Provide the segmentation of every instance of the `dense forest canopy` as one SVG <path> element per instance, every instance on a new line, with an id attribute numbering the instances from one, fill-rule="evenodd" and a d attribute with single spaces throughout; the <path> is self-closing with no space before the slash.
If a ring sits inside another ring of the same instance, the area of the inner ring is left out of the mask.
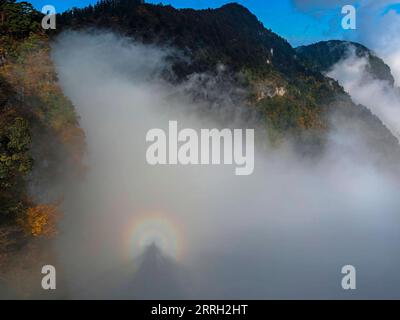
<path id="1" fill-rule="evenodd" d="M 81 159 L 84 151 L 84 135 L 78 124 L 78 118 L 72 104 L 63 94 L 57 83 L 57 77 L 50 56 L 49 40 L 40 24 L 43 15 L 36 11 L 30 3 L 7 0 L 0 3 L 0 268 L 11 249 L 22 246 L 31 237 L 49 236 L 56 231 L 55 219 L 60 214 L 58 206 L 63 194 L 55 194 L 41 199 L 40 194 L 49 194 L 53 182 L 65 175 L 76 173 L 82 169 Z"/>
<path id="2" fill-rule="evenodd" d="M 0 34 L 7 34 L 15 38 L 23 38 L 27 36 L 32 32 L 38 32 L 40 25 L 41 14 L 35 10 L 31 4 L 27 2 L 18 2 L 17 4 L 15 0 L 5 0 L 0 6 Z"/>

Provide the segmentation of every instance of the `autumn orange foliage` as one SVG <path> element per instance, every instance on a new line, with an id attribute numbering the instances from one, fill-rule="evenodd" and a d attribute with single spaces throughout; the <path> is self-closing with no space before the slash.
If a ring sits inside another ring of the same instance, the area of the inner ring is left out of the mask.
<path id="1" fill-rule="evenodd" d="M 44 236 L 49 237 L 56 235 L 57 233 L 56 223 L 60 217 L 60 214 L 58 206 L 53 204 L 46 205 L 42 204 L 34 207 L 29 208 L 27 212 L 27 218 L 26 227 L 30 234 L 36 237 Z"/>

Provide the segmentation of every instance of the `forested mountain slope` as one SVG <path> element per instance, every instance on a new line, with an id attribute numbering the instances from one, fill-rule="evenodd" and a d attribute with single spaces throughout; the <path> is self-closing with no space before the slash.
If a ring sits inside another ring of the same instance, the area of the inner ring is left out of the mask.
<path id="1" fill-rule="evenodd" d="M 181 49 L 185 58 L 179 55 L 172 57 L 173 65 L 173 74 L 168 73 L 166 77 L 172 81 L 179 81 L 197 73 L 216 73 L 220 64 L 224 65 L 230 72 L 230 78 L 234 78 L 238 87 L 244 88 L 247 93 L 246 102 L 250 109 L 258 113 L 258 119 L 266 125 L 273 139 L 289 135 L 305 150 L 321 149 L 324 143 L 325 134 L 331 126 L 330 117 L 332 113 L 343 113 L 348 120 L 352 118 L 363 123 L 369 145 L 376 149 L 390 150 L 400 155 L 397 141 L 382 123 L 364 107 L 355 105 L 337 82 L 323 75 L 321 69 L 311 65 L 310 61 L 284 39 L 265 27 L 247 8 L 235 3 L 228 4 L 216 9 L 201 10 L 183 9 L 179 10 L 169 6 L 145 4 L 141 1 L 123 0 L 102 0 L 98 4 L 81 9 L 74 9 L 57 16 L 61 26 L 57 32 L 69 29 L 86 30 L 93 28 L 110 29 L 143 42 Z M 380 60 L 373 58 L 373 70 L 382 70 L 379 75 L 389 78 L 384 64 Z M 331 58 L 328 53 L 326 59 L 328 64 L 337 59 L 338 52 L 334 51 Z M 321 66 L 321 59 L 316 59 L 315 64 Z"/>
<path id="2" fill-rule="evenodd" d="M 0 271 L 5 272 L 4 268 L 15 250 L 22 248 L 36 238 L 51 236 L 57 232 L 56 222 L 61 215 L 62 194 L 62 180 L 81 175 L 84 169 L 82 159 L 85 149 L 84 133 L 79 126 L 77 115 L 72 104 L 64 95 L 57 82 L 57 77 L 50 56 L 49 38 L 43 31 L 40 25 L 42 15 L 33 9 L 29 3 L 7 0 L 0 5 L 0 156 Z M 14 266 L 14 271 L 18 274 L 18 267 Z M 28 264 L 33 261 L 24 261 Z"/>

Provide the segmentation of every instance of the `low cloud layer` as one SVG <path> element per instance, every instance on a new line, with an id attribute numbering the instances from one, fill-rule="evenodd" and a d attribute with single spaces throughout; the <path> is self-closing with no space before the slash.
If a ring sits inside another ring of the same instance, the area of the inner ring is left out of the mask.
<path id="1" fill-rule="evenodd" d="M 53 56 L 65 94 L 72 100 L 81 116 L 81 124 L 87 135 L 89 168 L 86 179 L 73 185 L 65 200 L 65 213 L 58 242 L 59 258 L 64 268 L 61 273 L 67 297 L 154 298 L 347 298 L 398 297 L 400 287 L 398 245 L 400 241 L 399 180 L 379 170 L 366 160 L 361 164 L 346 150 L 362 145 L 363 141 L 356 136 L 344 136 L 340 128 L 331 134 L 329 147 L 323 158 L 312 162 L 296 155 L 289 146 L 283 145 L 278 149 L 269 147 L 262 132 L 258 128 L 254 174 L 247 177 L 235 176 L 230 166 L 149 166 L 146 162 L 146 132 L 153 128 L 167 128 L 169 120 L 177 120 L 181 128 L 212 128 L 221 126 L 217 119 L 232 119 L 233 109 L 241 115 L 243 108 L 224 91 L 219 92 L 219 100 L 231 107 L 213 109 L 204 101 L 193 99 L 194 80 L 205 75 L 197 75 L 185 83 L 173 86 L 160 80 L 160 72 L 169 66 L 165 59 L 171 50 L 136 44 L 109 33 L 97 34 L 71 32 L 62 34 L 54 45 Z M 358 290 L 350 293 L 341 289 L 341 267 L 348 264 L 356 266 Z M 143 248 L 146 241 L 154 241 L 163 254 Z M 230 125 L 246 127 L 239 119 Z M 363 159 L 369 159 L 369 154 L 364 152 Z"/>

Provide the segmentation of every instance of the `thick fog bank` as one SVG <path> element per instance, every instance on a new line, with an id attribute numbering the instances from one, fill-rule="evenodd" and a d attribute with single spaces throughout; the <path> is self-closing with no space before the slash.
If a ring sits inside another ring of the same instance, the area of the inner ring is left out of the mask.
<path id="1" fill-rule="evenodd" d="M 109 33 L 97 34 L 71 32 L 62 34 L 53 45 L 53 56 L 64 92 L 73 102 L 81 117 L 81 124 L 87 135 L 89 169 L 85 181 L 77 181 L 65 199 L 65 213 L 58 241 L 59 257 L 64 267 L 63 273 L 69 297 L 147 298 L 153 296 L 157 298 L 365 298 L 400 297 L 400 280 L 399 275 L 400 214 L 399 181 L 368 163 L 369 154 L 365 153 L 362 164 L 345 150 L 363 144 L 358 138 L 343 136 L 339 130 L 331 134 L 329 146 L 324 158 L 312 163 L 298 156 L 284 145 L 278 149 L 267 146 L 263 134 L 257 135 L 254 174 L 246 177 L 235 176 L 233 166 L 149 166 L 146 161 L 146 133 L 153 128 L 168 129 L 168 120 L 177 120 L 180 128 L 213 128 L 219 126 L 212 116 L 199 116 L 198 110 L 204 107 L 203 103 L 194 103 L 185 90 L 194 79 L 175 87 L 160 80 L 160 72 L 169 66 L 165 59 L 170 49 L 145 46 L 119 38 Z M 341 288 L 341 268 L 349 263 L 357 269 L 357 290 L 348 293 Z M 242 109 L 232 101 L 232 108 L 223 108 L 221 112 L 231 112 Z M 156 252 L 151 246 L 143 253 L 152 242 L 163 252 Z M 222 91 L 219 98 L 229 100 L 229 95 Z"/>

